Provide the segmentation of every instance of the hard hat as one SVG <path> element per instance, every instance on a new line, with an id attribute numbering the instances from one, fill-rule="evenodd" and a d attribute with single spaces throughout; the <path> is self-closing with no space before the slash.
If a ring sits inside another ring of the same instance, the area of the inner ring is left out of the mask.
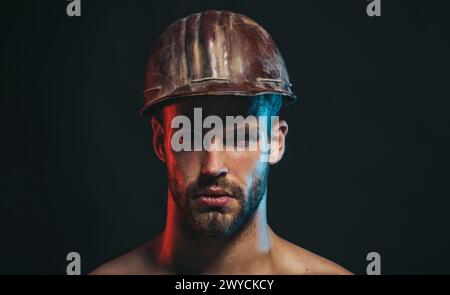
<path id="1" fill-rule="evenodd" d="M 168 27 L 157 41 L 150 55 L 146 74 L 144 95 L 145 99 L 141 114 L 152 114 L 152 107 L 161 102 L 180 97 L 206 95 L 231 95 L 252 96 L 264 94 L 280 94 L 283 98 L 283 106 L 296 100 L 296 96 L 291 90 L 291 85 L 284 61 L 271 36 L 258 24 L 253 20 L 243 15 L 227 11 L 208 10 L 204 12 L 190 15 L 185 18 L 178 20 Z"/>

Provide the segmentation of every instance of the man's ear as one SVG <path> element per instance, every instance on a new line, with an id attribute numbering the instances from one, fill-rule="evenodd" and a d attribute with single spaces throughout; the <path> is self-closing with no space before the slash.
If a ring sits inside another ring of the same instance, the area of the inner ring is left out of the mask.
<path id="1" fill-rule="evenodd" d="M 268 164 L 273 165 L 280 161 L 283 156 L 285 149 L 285 144 L 286 138 L 288 131 L 288 125 L 285 120 L 281 120 L 273 124 L 271 132 L 270 152 Z"/>
<path id="2" fill-rule="evenodd" d="M 166 162 L 165 143 L 165 132 L 163 124 L 160 118 L 153 116 L 151 120 L 152 129 L 153 133 L 153 146 L 155 153 L 160 160 L 165 163 Z"/>

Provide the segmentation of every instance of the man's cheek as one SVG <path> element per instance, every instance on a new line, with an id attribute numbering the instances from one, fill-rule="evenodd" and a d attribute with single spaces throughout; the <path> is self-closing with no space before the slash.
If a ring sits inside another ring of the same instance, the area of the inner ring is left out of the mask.
<path id="1" fill-rule="evenodd" d="M 187 177 L 193 177 L 199 174 L 200 166 L 200 160 L 196 157 L 194 152 L 176 152 L 171 154 L 171 165 L 175 171 L 184 175 Z"/>
<path id="2" fill-rule="evenodd" d="M 233 153 L 229 159 L 229 163 L 233 165 L 234 167 L 238 167 L 240 172 L 241 171 L 246 172 L 255 170 L 260 163 L 261 152 L 257 151 L 248 151 L 244 152 L 233 152 Z"/>

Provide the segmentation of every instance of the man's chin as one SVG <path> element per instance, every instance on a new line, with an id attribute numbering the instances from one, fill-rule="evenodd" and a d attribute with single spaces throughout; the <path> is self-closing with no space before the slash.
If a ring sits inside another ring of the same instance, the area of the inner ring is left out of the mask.
<path id="1" fill-rule="evenodd" d="M 205 238 L 224 239 L 228 238 L 232 235 L 233 231 L 233 225 L 235 221 L 235 216 L 231 212 L 226 213 L 218 211 L 211 211 L 207 212 L 200 213 L 194 217 L 193 230 L 196 236 Z"/>

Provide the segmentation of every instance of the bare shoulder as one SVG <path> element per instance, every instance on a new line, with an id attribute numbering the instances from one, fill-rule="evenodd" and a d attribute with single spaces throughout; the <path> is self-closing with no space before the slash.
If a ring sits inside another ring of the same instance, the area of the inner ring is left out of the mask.
<path id="1" fill-rule="evenodd" d="M 89 273 L 89 275 L 130 275 L 153 274 L 158 274 L 157 269 L 151 259 L 149 253 L 149 249 L 150 245 L 147 243 L 118 257 L 111 260 L 99 266 Z"/>
<path id="2" fill-rule="evenodd" d="M 281 238 L 279 238 L 277 242 L 279 249 L 281 249 L 279 257 L 276 260 L 278 261 L 280 268 L 280 272 L 287 274 L 325 275 L 351 275 L 352 273 L 343 267 L 329 260 L 303 248 Z"/>

